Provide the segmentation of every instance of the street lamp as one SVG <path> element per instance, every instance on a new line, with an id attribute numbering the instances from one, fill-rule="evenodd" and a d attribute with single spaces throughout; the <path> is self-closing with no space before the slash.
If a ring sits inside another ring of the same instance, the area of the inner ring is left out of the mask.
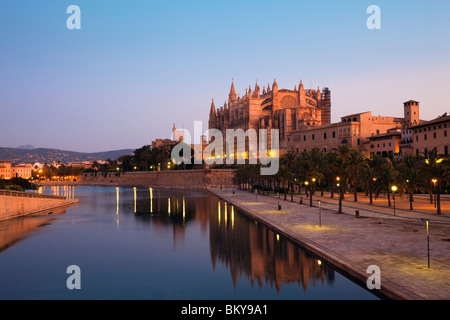
<path id="1" fill-rule="evenodd" d="M 435 187 L 437 180 L 438 179 L 434 178 L 431 180 L 433 183 L 433 189 L 434 199 L 435 209 L 437 205 L 436 197 L 436 194 Z"/>
<path id="2" fill-rule="evenodd" d="M 429 219 L 421 218 L 422 221 L 426 221 L 427 240 L 427 247 L 428 263 L 428 268 L 430 268 L 430 254 L 429 237 Z"/>
<path id="3" fill-rule="evenodd" d="M 395 215 L 395 191 L 397 191 L 397 186 L 392 186 L 391 190 L 393 191 L 394 208 L 394 217 Z"/>

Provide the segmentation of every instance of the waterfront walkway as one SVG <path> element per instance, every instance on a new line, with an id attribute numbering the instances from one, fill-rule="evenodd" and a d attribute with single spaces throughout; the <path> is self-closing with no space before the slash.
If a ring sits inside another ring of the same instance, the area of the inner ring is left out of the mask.
<path id="1" fill-rule="evenodd" d="M 410 211 L 407 197 L 396 197 L 396 210 L 387 206 L 387 198 L 378 198 L 372 206 L 368 202 L 368 198 L 363 195 L 358 195 L 358 202 L 353 202 L 353 194 L 346 194 L 343 204 L 343 214 L 337 214 L 338 199 L 326 194 L 321 198 L 319 190 L 313 198 L 313 207 L 309 207 L 309 199 L 304 195 L 295 195 L 292 203 L 290 193 L 285 201 L 282 194 L 279 200 L 276 195 L 266 196 L 232 188 L 215 189 L 207 189 L 226 202 L 234 205 L 256 219 L 262 221 L 280 233 L 285 235 L 364 284 L 370 275 L 366 271 L 370 265 L 377 265 L 381 271 L 381 286 L 380 293 L 390 298 L 397 299 L 422 300 L 420 299 L 446 300 L 450 299 L 450 197 L 442 196 L 442 215 L 438 216 L 433 204 L 429 204 L 429 196 L 415 196 L 414 211 Z M 428 268 L 427 234 L 426 223 L 423 219 L 429 219 L 430 268 Z M 354 214 L 359 210 L 359 218 Z M 279 212 L 278 202 L 282 208 Z"/>

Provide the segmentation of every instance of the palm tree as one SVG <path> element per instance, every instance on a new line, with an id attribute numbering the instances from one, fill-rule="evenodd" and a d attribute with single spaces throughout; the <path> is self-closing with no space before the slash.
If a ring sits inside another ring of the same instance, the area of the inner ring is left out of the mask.
<path id="1" fill-rule="evenodd" d="M 297 158 L 299 158 L 297 154 L 292 152 L 289 152 L 281 157 L 280 162 L 281 165 L 285 166 L 286 170 L 288 171 L 284 174 L 286 174 L 286 178 L 288 182 L 291 195 L 291 202 L 293 202 L 293 194 L 294 184 L 296 177 L 296 173 L 298 165 L 299 159 Z M 285 201 L 286 199 L 286 192 L 285 194 Z"/>
<path id="2" fill-rule="evenodd" d="M 363 170 L 363 178 L 365 182 L 365 184 L 368 189 L 370 204 L 373 204 L 373 195 L 374 183 L 376 182 L 381 166 L 383 162 L 383 158 L 379 155 L 375 155 L 375 156 L 369 159 L 366 159 L 366 165 Z"/>
<path id="3" fill-rule="evenodd" d="M 315 189 L 315 185 L 318 180 L 319 182 L 322 178 L 323 180 L 323 174 L 321 172 L 319 164 L 315 162 L 314 161 L 311 157 L 306 155 L 301 161 L 299 170 L 302 177 L 311 184 L 310 195 L 310 205 L 312 208 L 313 197 Z"/>
<path id="4" fill-rule="evenodd" d="M 410 210 L 413 210 L 414 193 L 418 191 L 424 191 L 425 187 L 423 170 L 422 169 L 420 158 L 414 155 L 405 154 L 401 157 L 401 161 L 398 167 L 399 171 L 400 179 L 402 182 L 401 184 L 409 195 Z"/>
<path id="5" fill-rule="evenodd" d="M 330 152 L 325 155 L 325 157 L 324 176 L 328 186 L 329 186 L 330 190 L 330 197 L 334 199 L 334 186 L 336 177 L 338 173 L 337 162 L 337 160 L 338 154 L 334 152 Z"/>
<path id="6" fill-rule="evenodd" d="M 366 157 L 361 153 L 357 150 L 352 149 L 349 155 L 346 159 L 346 166 L 350 176 L 353 187 L 354 199 L 354 201 L 357 201 L 357 196 L 358 180 L 362 172 L 367 164 L 366 161 Z"/>
<path id="7" fill-rule="evenodd" d="M 450 176 L 449 161 L 446 157 L 438 153 L 436 149 L 431 149 L 424 160 L 424 166 L 427 178 L 431 181 L 431 185 L 433 186 L 432 191 L 437 183 L 436 196 L 436 202 L 437 214 L 441 214 L 440 197 L 442 183 L 448 180 Z M 432 193 L 430 193 L 431 197 L 432 202 Z"/>
<path id="8" fill-rule="evenodd" d="M 391 187 L 395 182 L 397 179 L 398 175 L 398 171 L 395 170 L 391 162 L 390 161 L 386 161 L 386 162 L 380 169 L 379 175 L 375 185 L 375 188 L 377 192 L 383 191 L 387 192 L 388 204 L 389 207 L 391 207 L 390 193 Z"/>

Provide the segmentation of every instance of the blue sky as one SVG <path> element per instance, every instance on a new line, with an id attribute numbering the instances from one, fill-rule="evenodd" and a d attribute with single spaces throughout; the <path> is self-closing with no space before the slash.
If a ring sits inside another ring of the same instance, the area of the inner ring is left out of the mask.
<path id="1" fill-rule="evenodd" d="M 38 1 L 0 0 L 0 147 L 14 147 L 25 144 L 87 152 L 140 147 L 157 138 L 169 138 L 173 122 L 192 131 L 194 121 L 202 120 L 206 131 L 211 98 L 220 106 L 227 99 L 232 78 L 240 95 L 257 80 L 262 87 L 276 78 L 280 88 L 292 88 L 302 80 L 306 87 L 330 87 L 332 95 L 332 123 L 347 114 L 371 110 L 375 115 L 403 116 L 402 102 L 411 99 L 421 101 L 421 119 L 428 120 L 450 110 L 450 104 L 446 96 L 450 86 L 450 1 L 347 1 L 158 1 L 42 0 Z M 68 30 L 66 8 L 73 3 L 81 8 L 81 30 Z M 381 30 L 371 30 L 366 27 L 367 7 L 374 4 L 381 8 Z"/>

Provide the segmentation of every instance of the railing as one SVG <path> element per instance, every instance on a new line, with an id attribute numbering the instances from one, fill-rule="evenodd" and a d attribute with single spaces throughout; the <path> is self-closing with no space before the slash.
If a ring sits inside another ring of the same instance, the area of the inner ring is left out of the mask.
<path id="1" fill-rule="evenodd" d="M 38 198 L 51 199 L 55 199 L 66 200 L 66 197 L 60 196 L 51 195 L 41 194 L 36 194 L 25 192 L 18 191 L 4 190 L 0 190 L 0 195 L 8 196 L 21 197 Z"/>

